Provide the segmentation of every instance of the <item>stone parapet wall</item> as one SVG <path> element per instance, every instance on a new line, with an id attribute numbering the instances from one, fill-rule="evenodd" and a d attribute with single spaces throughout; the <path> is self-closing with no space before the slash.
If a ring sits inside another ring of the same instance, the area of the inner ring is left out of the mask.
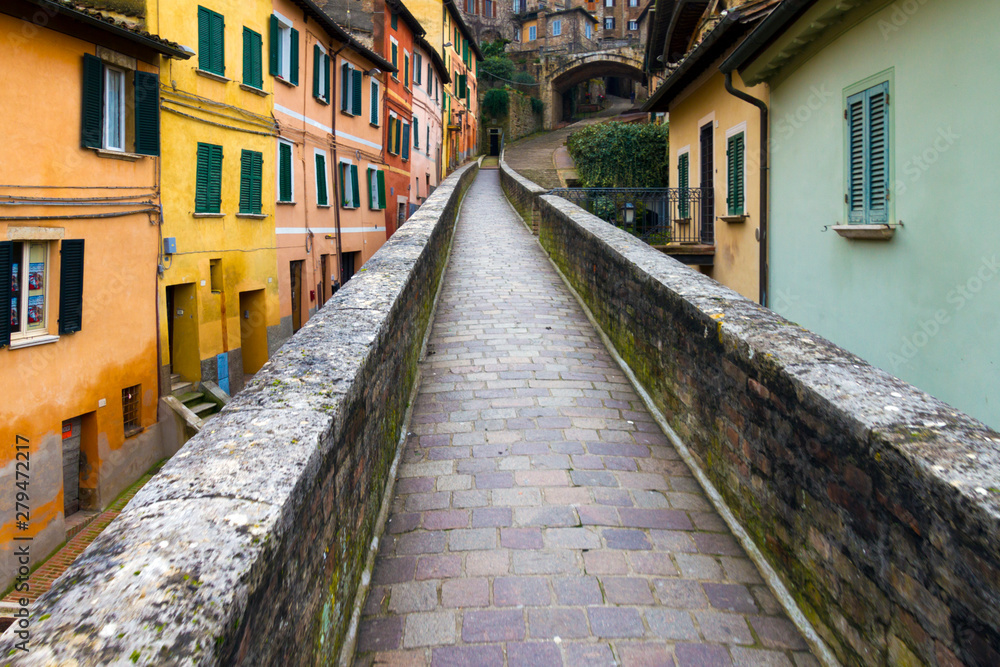
<path id="1" fill-rule="evenodd" d="M 547 192 L 546 189 L 525 178 L 509 167 L 502 155 L 499 161 L 499 172 L 501 186 L 506 196 L 534 233 L 537 237 L 539 230 L 539 197 Z"/>
<path id="2" fill-rule="evenodd" d="M 173 458 L 34 606 L 28 653 L 12 655 L 18 665 L 185 664 L 307 665 L 335 663 L 344 643 L 397 450 L 421 350 L 450 245 L 461 196 L 478 172 L 475 162 L 453 173 L 344 287 L 271 358 L 241 393 Z M 0 640 L 2 655 L 8 658 L 18 639 L 15 623 Z"/>
<path id="3" fill-rule="evenodd" d="M 673 429 L 793 595 L 800 608 L 841 662 L 850 665 L 1000 665 L 1000 435 L 968 416 L 679 263 L 557 196 L 541 195 L 530 201 L 535 190 L 501 164 L 503 185 L 520 211 L 535 211 L 540 221 L 539 241 L 583 299 Z"/>

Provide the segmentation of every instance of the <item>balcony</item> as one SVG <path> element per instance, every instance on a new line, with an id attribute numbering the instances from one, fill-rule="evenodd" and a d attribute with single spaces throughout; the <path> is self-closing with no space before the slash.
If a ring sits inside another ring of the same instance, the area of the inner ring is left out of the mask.
<path id="1" fill-rule="evenodd" d="M 715 251 L 714 234 L 714 196 L 712 188 L 558 188 L 549 193 L 566 199 L 595 215 L 635 236 L 661 251 L 686 264 L 705 266 L 713 264 Z"/>

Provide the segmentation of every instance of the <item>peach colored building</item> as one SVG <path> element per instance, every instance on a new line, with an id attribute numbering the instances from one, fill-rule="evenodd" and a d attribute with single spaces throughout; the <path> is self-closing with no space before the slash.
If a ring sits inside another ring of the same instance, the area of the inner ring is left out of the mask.
<path id="1" fill-rule="evenodd" d="M 393 69 L 390 63 L 365 47 L 335 23 L 310 0 L 274 0 L 269 33 L 269 73 L 274 85 L 274 116 L 277 122 L 275 212 L 281 340 L 293 334 L 386 241 L 383 144 L 385 77 Z"/>
<path id="2" fill-rule="evenodd" d="M 414 135 L 410 169 L 411 180 L 410 203 L 419 206 L 440 182 L 443 133 L 443 107 L 446 88 L 452 80 L 438 52 L 423 38 L 418 38 L 414 48 L 417 61 L 421 66 L 415 74 L 413 89 L 413 112 L 414 124 L 420 128 Z"/>

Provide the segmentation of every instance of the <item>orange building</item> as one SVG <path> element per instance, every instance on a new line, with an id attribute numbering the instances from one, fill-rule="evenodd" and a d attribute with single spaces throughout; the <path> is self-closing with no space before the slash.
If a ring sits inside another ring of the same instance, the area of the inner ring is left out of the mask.
<path id="1" fill-rule="evenodd" d="M 0 118 L 4 118 L 3 158 L 0 162 L 0 294 L 7 294 L 9 314 L 0 319 L 0 491 L 4 507 L 0 588 L 6 588 L 18 570 L 12 540 L 31 536 L 31 564 L 37 563 L 66 539 L 67 528 L 80 522 L 79 510 L 102 510 L 157 461 L 171 454 L 158 426 L 157 273 L 160 222 L 158 58 L 188 58 L 190 54 L 181 47 L 143 31 L 140 18 L 116 17 L 57 3 L 10 0 L 0 5 L 0 34 L 5 36 L 0 55 Z"/>
<path id="2" fill-rule="evenodd" d="M 332 296 L 335 287 L 350 277 L 383 243 L 386 237 L 384 206 L 378 197 L 378 184 L 385 181 L 385 167 L 381 157 L 383 75 L 370 76 L 373 70 L 390 68 L 388 63 L 356 41 L 310 0 L 274 0 L 269 32 L 269 72 L 274 86 L 274 115 L 278 125 L 275 223 L 282 339 L 297 331 L 308 318 Z M 375 198 L 369 198 L 371 168 L 374 172 Z M 357 156 L 363 148 L 367 158 L 362 165 Z M 346 200 L 341 179 L 349 180 Z M 358 191 L 356 196 L 351 178 L 357 179 Z"/>
<path id="3" fill-rule="evenodd" d="M 446 135 L 447 174 L 477 153 L 478 123 L 479 110 L 477 76 L 478 64 L 484 57 L 473 35 L 459 12 L 452 3 L 445 3 L 451 20 L 450 46 L 444 46 L 445 62 L 449 63 L 449 70 L 452 74 L 452 85 L 448 97 L 448 106 L 446 110 Z"/>

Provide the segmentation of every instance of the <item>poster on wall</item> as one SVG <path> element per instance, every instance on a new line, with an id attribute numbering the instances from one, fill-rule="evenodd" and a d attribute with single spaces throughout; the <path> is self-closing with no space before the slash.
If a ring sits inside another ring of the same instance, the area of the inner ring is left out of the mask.
<path id="1" fill-rule="evenodd" d="M 12 272 L 11 289 L 12 293 L 19 293 L 19 264 L 15 262 L 12 266 Z"/>
<path id="2" fill-rule="evenodd" d="M 44 314 L 44 296 L 40 295 L 36 296 L 30 296 L 28 300 L 28 321 L 29 327 L 32 325 L 38 325 L 43 322 Z"/>
<path id="3" fill-rule="evenodd" d="M 16 327 L 18 324 L 18 302 L 17 297 L 11 297 L 11 306 L 10 323 L 12 327 Z"/>
<path id="4" fill-rule="evenodd" d="M 38 262 L 40 263 L 30 263 L 29 265 L 28 286 L 31 291 L 44 289 L 43 288 L 44 263 Z"/>

